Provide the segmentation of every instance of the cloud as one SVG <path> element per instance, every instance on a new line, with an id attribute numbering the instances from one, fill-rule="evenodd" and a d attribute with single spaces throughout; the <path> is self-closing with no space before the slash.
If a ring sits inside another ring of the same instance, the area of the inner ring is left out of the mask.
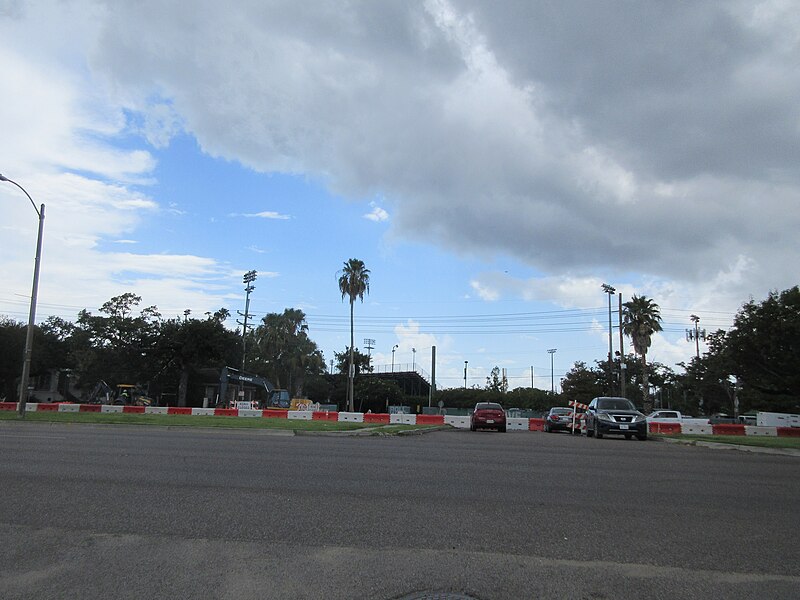
<path id="1" fill-rule="evenodd" d="M 258 171 L 302 174 L 349 198 L 383 197 L 392 203 L 392 233 L 430 242 L 481 260 L 510 255 L 542 275 L 535 281 L 502 284 L 477 276 L 475 291 L 488 300 L 512 289 L 528 298 L 558 297 L 588 303 L 599 276 L 642 286 L 631 274 L 645 274 L 644 289 L 657 289 L 678 305 L 695 300 L 708 305 L 795 284 L 800 247 L 789 243 L 800 225 L 800 72 L 796 69 L 798 17 L 795 4 L 701 1 L 683 5 L 566 2 L 552 3 L 433 0 L 424 3 L 308 4 L 291 1 L 231 2 L 222 13 L 211 0 L 197 0 L 188 14 L 180 1 L 131 3 L 88 2 L 21 4 L 0 20 L 4 140 L 3 165 L 34 165 L 28 173 L 62 169 L 115 188 L 120 205 L 109 211 L 120 230 L 131 231 L 148 208 L 146 196 L 133 190 L 153 177 L 155 159 L 147 150 L 109 146 L 108 137 L 130 130 L 163 148 L 178 131 L 191 134 L 208 155 L 236 161 Z M 90 227 L 76 232 L 77 244 L 97 243 L 97 232 Z M 290 216 L 266 211 L 237 217 L 284 219 Z M 375 207 L 365 218 L 381 221 L 383 214 Z"/>
<path id="2" fill-rule="evenodd" d="M 702 282 L 729 268 L 729 257 L 740 254 L 758 268 L 758 285 L 779 286 L 792 282 L 800 249 L 780 250 L 782 238 L 800 225 L 798 173 L 800 76 L 794 66 L 798 43 L 789 24 L 797 20 L 788 7 L 754 11 L 749 3 L 698 2 L 690 7 L 616 4 L 593 7 L 574 2 L 551 4 L 512 2 L 501 7 L 472 0 L 442 0 L 418 4 L 394 3 L 330 9 L 277 1 L 262 9 L 241 1 L 220 14 L 213 2 L 199 2 L 189 16 L 174 3 L 129 3 L 107 12 L 92 64 L 130 98 L 161 96 L 208 153 L 240 161 L 258 170 L 304 173 L 324 180 L 335 192 L 357 197 L 379 193 L 393 201 L 395 230 L 406 236 L 435 240 L 461 254 L 514 256 L 547 273 L 568 271 L 583 276 L 610 264 L 617 273 L 636 271 L 678 280 Z M 150 107 L 142 100 L 137 106 L 157 124 L 164 103 Z M 374 209 L 365 218 L 382 221 L 385 213 Z M 166 135 L 176 121 L 167 118 Z"/>
<path id="3" fill-rule="evenodd" d="M 290 215 L 281 214 L 273 211 L 260 211 L 262 212 L 245 214 L 239 213 L 231 213 L 227 216 L 233 217 L 256 218 L 270 219 L 281 220 L 286 220 L 291 219 Z"/>
<path id="4" fill-rule="evenodd" d="M 387 211 L 382 208 L 374 205 L 372 211 L 363 215 L 365 219 L 370 220 L 374 222 L 383 222 L 388 221 L 389 215 Z"/>

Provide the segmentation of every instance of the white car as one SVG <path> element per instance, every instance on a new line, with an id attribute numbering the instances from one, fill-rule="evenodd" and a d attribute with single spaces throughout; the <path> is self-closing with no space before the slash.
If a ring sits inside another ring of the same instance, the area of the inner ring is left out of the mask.
<path id="1" fill-rule="evenodd" d="M 682 423 L 682 416 L 680 412 L 671 410 L 659 410 L 652 413 L 646 417 L 649 424 L 650 423 Z"/>

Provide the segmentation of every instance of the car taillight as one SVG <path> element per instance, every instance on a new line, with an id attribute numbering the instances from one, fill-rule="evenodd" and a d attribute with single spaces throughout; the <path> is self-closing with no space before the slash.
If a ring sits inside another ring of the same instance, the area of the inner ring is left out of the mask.
<path id="1" fill-rule="evenodd" d="M 554 414 L 550 416 L 551 420 L 556 421 L 560 420 L 559 419 L 559 416 Z"/>

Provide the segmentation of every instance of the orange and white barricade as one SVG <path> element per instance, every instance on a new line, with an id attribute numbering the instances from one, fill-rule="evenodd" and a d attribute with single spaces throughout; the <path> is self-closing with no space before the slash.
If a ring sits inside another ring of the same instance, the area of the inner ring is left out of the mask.
<path id="1" fill-rule="evenodd" d="M 569 405 L 574 409 L 571 415 L 571 426 L 573 433 L 578 432 L 584 432 L 586 427 L 585 412 L 577 412 L 579 408 L 585 411 L 588 409 L 588 405 L 575 401 L 569 401 Z"/>

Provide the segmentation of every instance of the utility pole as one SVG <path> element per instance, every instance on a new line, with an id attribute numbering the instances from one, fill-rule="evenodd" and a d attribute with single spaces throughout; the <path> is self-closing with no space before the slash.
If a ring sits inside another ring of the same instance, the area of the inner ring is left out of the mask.
<path id="1" fill-rule="evenodd" d="M 558 350 L 554 348 L 547 350 L 551 357 L 551 394 L 554 394 L 554 355 Z"/>
<path id="2" fill-rule="evenodd" d="M 619 308 L 618 317 L 620 326 L 619 327 L 620 378 L 620 396 L 626 397 L 627 366 L 625 362 L 624 343 L 624 338 L 622 325 L 623 321 L 623 308 L 622 295 L 620 291 L 618 296 L 619 304 Z"/>
<path id="3" fill-rule="evenodd" d="M 464 362 L 464 389 L 467 389 L 467 376 L 468 366 L 468 362 L 466 359 Z"/>
<path id="4" fill-rule="evenodd" d="M 432 397 L 435 393 L 436 389 L 436 346 L 432 346 L 431 361 L 431 384 L 429 390 L 429 400 L 428 407 L 431 408 Z"/>
<path id="5" fill-rule="evenodd" d="M 611 296 L 615 294 L 616 289 L 612 286 L 604 283 L 601 286 L 604 292 L 608 294 L 608 325 L 609 329 L 608 333 L 609 339 L 608 364 L 609 376 L 609 383 L 611 394 L 613 395 L 614 386 L 613 377 L 613 350 L 612 329 L 611 306 Z"/>
<path id="6" fill-rule="evenodd" d="M 531 371 L 531 389 L 534 389 L 534 367 L 533 365 L 530 367 Z"/>
<path id="7" fill-rule="evenodd" d="M 254 269 L 245 273 L 243 277 L 243 283 L 245 284 L 246 300 L 245 312 L 237 311 L 239 315 L 245 317 L 243 322 L 236 321 L 243 326 L 242 333 L 242 342 L 243 352 L 241 366 L 241 370 L 243 373 L 245 369 L 246 349 L 246 338 L 248 326 L 249 311 L 250 297 L 250 293 L 255 289 L 252 283 L 257 277 L 257 273 Z"/>
<path id="8" fill-rule="evenodd" d="M 699 316 L 692 314 L 689 319 L 694 323 L 694 332 L 687 330 L 687 336 L 690 341 L 693 337 L 696 344 L 696 356 L 699 360 L 699 342 L 701 335 L 705 341 L 705 330 L 699 331 L 699 323 L 700 319 Z"/>

